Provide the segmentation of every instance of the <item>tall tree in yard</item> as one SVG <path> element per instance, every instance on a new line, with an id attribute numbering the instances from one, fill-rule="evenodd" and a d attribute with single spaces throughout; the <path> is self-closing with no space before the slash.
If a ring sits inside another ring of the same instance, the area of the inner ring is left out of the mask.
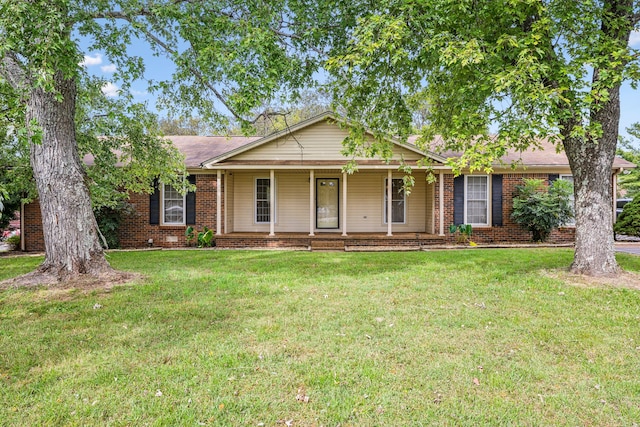
<path id="1" fill-rule="evenodd" d="M 525 149 L 535 145 L 539 138 L 549 138 L 566 152 L 574 176 L 576 209 L 576 249 L 571 271 L 591 275 L 616 275 L 618 271 L 613 244 L 611 183 L 620 112 L 619 92 L 623 81 L 638 82 L 638 51 L 629 46 L 630 33 L 637 29 L 640 16 L 640 2 L 629 0 L 547 0 L 429 1 L 391 0 L 370 5 L 353 32 L 348 48 L 329 60 L 335 90 L 352 120 L 377 132 L 379 136 L 406 135 L 410 132 L 411 114 L 414 107 L 428 105 L 429 116 L 418 143 L 427 149 L 435 134 L 442 134 L 447 149 L 466 152 L 454 165 L 457 169 L 490 170 L 492 161 L 504 155 L 507 149 Z M 358 132 L 356 128 L 352 146 L 357 148 Z"/>
<path id="2" fill-rule="evenodd" d="M 149 191 L 150 176 L 160 175 L 170 181 L 178 179 L 180 162 L 177 154 L 154 137 L 153 121 L 140 105 L 135 105 L 127 91 L 132 81 L 145 77 L 142 59 L 129 55 L 127 49 L 132 42 L 147 43 L 156 53 L 175 63 L 174 82 L 151 82 L 150 90 L 156 91 L 172 114 L 181 117 L 195 112 L 204 120 L 225 127 L 226 118 L 217 107 L 222 106 L 247 126 L 250 110 L 277 92 L 295 94 L 295 89 L 309 81 L 318 60 L 297 55 L 301 40 L 294 38 L 289 14 L 296 12 L 296 3 L 287 8 L 279 2 L 245 1 L 150 1 L 124 0 L 115 2 L 64 0 L 38 1 L 0 0 L 0 102 L 15 120 L 8 128 L 17 129 L 12 136 L 29 145 L 31 163 L 42 210 L 46 257 L 39 271 L 43 280 L 71 278 L 83 273 L 99 276 L 115 274 L 104 257 L 92 209 L 90 189 L 96 179 L 83 167 L 80 154 L 102 155 L 112 167 L 119 160 L 136 180 L 126 182 L 124 187 L 136 191 Z M 122 87 L 120 101 L 98 108 L 99 114 L 87 107 L 95 100 L 85 89 L 98 87 L 79 66 L 82 60 L 78 39 L 82 35 L 90 44 L 90 49 L 103 52 L 118 68 L 117 76 Z M 106 139 L 97 137 L 97 132 L 112 135 Z M 158 155 L 167 161 L 157 161 Z"/>

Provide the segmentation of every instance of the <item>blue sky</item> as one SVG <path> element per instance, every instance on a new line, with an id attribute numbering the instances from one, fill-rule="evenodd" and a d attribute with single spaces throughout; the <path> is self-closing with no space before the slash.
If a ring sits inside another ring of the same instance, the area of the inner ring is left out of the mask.
<path id="1" fill-rule="evenodd" d="M 169 80 L 175 68 L 169 60 L 152 55 L 147 45 L 143 43 L 138 43 L 131 46 L 130 54 L 144 58 L 146 68 L 145 75 L 146 79 L 161 80 Z M 111 83 L 103 88 L 103 92 L 109 96 L 116 96 L 119 88 L 118 83 L 113 78 L 116 68 L 103 53 L 89 51 L 85 53 L 83 64 L 90 73 L 104 78 Z M 640 89 L 635 90 L 626 82 L 621 89 L 621 103 L 620 134 L 627 137 L 626 128 L 636 122 L 640 122 Z M 151 111 L 156 111 L 155 96 L 147 91 L 147 81 L 138 81 L 133 84 L 132 93 L 137 102 L 146 102 Z M 631 47 L 640 48 L 640 31 L 632 32 L 630 43 Z M 166 115 L 163 111 L 158 112 L 161 117 Z"/>

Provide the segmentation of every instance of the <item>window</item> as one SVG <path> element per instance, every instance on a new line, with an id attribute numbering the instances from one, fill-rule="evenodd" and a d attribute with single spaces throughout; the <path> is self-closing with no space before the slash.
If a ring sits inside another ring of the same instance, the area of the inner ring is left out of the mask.
<path id="1" fill-rule="evenodd" d="M 565 180 L 571 182 L 572 184 L 574 183 L 574 179 L 572 175 L 561 175 L 560 174 L 559 179 Z M 573 208 L 574 214 L 575 212 L 575 197 L 573 192 L 569 197 L 571 205 Z M 575 218 L 573 218 L 563 225 L 567 226 L 575 226 Z"/>
<path id="2" fill-rule="evenodd" d="M 168 184 L 163 184 L 163 224 L 174 225 L 172 224 L 181 225 L 185 224 L 185 196 L 181 195 L 174 187 Z"/>
<path id="3" fill-rule="evenodd" d="M 406 205 L 405 200 L 404 183 L 402 178 L 392 178 L 392 185 L 392 223 L 405 223 L 405 207 Z M 384 196 L 384 204 L 383 208 L 384 214 L 384 223 L 388 224 L 387 214 L 387 193 L 388 179 L 385 179 Z"/>
<path id="4" fill-rule="evenodd" d="M 489 225 L 489 220 L 488 209 L 489 205 L 488 176 L 465 176 L 465 183 L 466 187 L 465 196 L 465 223 L 473 225 Z"/>
<path id="5" fill-rule="evenodd" d="M 255 206 L 255 219 L 256 223 L 270 223 L 270 179 L 266 178 L 256 178 L 255 191 L 256 199 Z"/>

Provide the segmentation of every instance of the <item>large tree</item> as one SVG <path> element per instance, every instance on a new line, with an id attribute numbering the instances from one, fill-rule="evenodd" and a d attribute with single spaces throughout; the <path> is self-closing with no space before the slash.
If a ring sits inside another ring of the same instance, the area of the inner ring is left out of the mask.
<path id="1" fill-rule="evenodd" d="M 454 165 L 456 169 L 491 170 L 491 162 L 505 154 L 507 149 L 525 149 L 535 145 L 540 138 L 549 138 L 566 152 L 574 176 L 576 208 L 576 247 L 572 272 L 593 275 L 614 275 L 618 272 L 613 243 L 611 177 L 617 139 L 620 110 L 619 93 L 623 80 L 638 81 L 638 51 L 629 46 L 630 33 L 639 26 L 639 2 L 630 0 L 489 0 L 485 1 L 467 0 L 389 0 L 370 4 L 353 33 L 347 49 L 329 60 L 336 92 L 350 119 L 376 131 L 381 142 L 388 135 L 407 135 L 411 130 L 412 112 L 416 106 L 428 106 L 428 119 L 418 143 L 429 150 L 434 134 L 441 134 L 447 148 L 465 153 Z"/>
<path id="2" fill-rule="evenodd" d="M 153 51 L 175 63 L 173 82 L 150 81 L 150 89 L 156 92 L 171 114 L 180 117 L 194 113 L 211 124 L 223 128 L 228 124 L 224 112 L 231 113 L 248 128 L 250 111 L 275 93 L 296 95 L 296 89 L 309 81 L 318 63 L 318 54 L 306 55 L 299 49 L 303 39 L 295 35 L 295 26 L 311 41 L 321 40 L 305 19 L 294 22 L 293 17 L 306 5 L 284 1 L 208 1 L 170 0 L 152 1 L 52 0 L 48 1 L 0 0 L 0 104 L 8 106 L 19 130 L 14 136 L 29 146 L 31 166 L 42 211 L 46 257 L 38 272 L 56 280 L 87 274 L 98 276 L 114 274 L 103 254 L 90 196 L 106 187 L 92 184 L 104 178 L 112 187 L 123 185 L 103 169 L 119 162 L 135 179 L 123 187 L 133 190 L 148 190 L 150 174 L 160 175 L 169 180 L 176 178 L 180 171 L 166 169 L 177 165 L 175 153 L 152 136 L 157 132 L 143 107 L 134 104 L 128 90 L 134 80 L 144 78 L 144 61 L 128 53 L 131 43 L 147 43 Z M 90 50 L 103 52 L 117 67 L 116 77 L 121 85 L 120 98 L 110 103 L 95 93 L 100 84 L 87 76 L 81 65 L 80 37 Z M 89 171 L 83 166 L 82 154 L 93 154 L 96 164 Z M 321 22 L 332 18 L 320 9 L 318 16 L 304 15 Z M 149 154 L 164 152 L 164 162 Z M 135 167 L 141 163 L 148 167 Z"/>

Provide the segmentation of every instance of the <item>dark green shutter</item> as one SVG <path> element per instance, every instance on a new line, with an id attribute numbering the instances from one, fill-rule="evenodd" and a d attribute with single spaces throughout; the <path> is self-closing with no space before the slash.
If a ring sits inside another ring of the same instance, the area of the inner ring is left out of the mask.
<path id="1" fill-rule="evenodd" d="M 458 225 L 464 223 L 464 175 L 461 175 L 454 178 L 454 193 L 453 197 L 454 207 L 454 224 Z"/>
<path id="2" fill-rule="evenodd" d="M 186 225 L 196 225 L 196 196 L 195 192 L 188 192 L 186 196 Z M 190 175 L 187 179 L 190 184 L 195 185 L 196 183 L 196 175 Z"/>
<path id="3" fill-rule="evenodd" d="M 503 226 L 503 197 L 502 193 L 503 185 L 503 175 L 500 174 L 496 175 L 492 175 L 492 226 Z"/>
<path id="4" fill-rule="evenodd" d="M 149 223 L 152 225 L 158 225 L 160 221 L 160 195 L 159 184 L 156 178 L 153 183 L 154 191 L 149 197 Z"/>

